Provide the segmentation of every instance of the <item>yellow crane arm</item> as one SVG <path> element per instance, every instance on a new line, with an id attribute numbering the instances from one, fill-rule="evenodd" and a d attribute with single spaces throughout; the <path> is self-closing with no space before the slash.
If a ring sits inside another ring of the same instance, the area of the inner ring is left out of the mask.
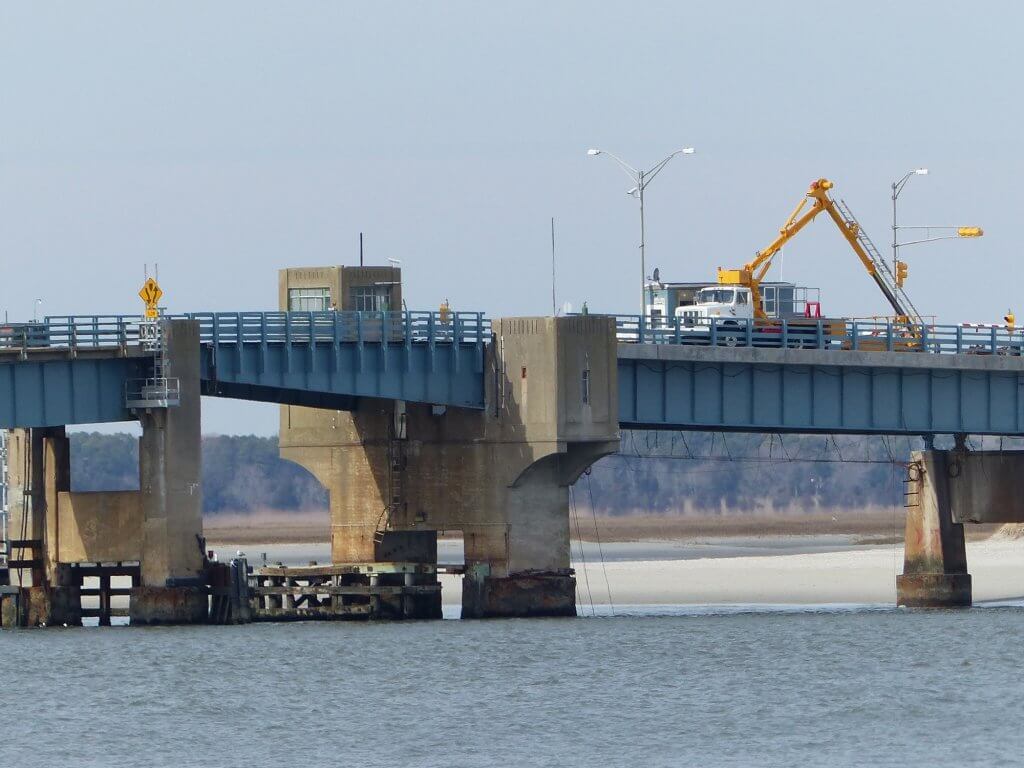
<path id="1" fill-rule="evenodd" d="M 820 178 L 812 183 L 805 197 L 796 207 L 780 230 L 777 238 L 742 268 L 737 270 L 718 269 L 718 284 L 738 285 L 750 288 L 755 318 L 766 319 L 759 287 L 770 269 L 773 258 L 789 240 L 799 232 L 823 210 L 827 211 L 869 274 L 873 279 L 900 318 L 910 317 L 912 307 L 906 307 L 877 269 L 875 263 L 865 250 L 859 239 L 859 226 L 856 220 L 845 218 L 827 192 L 834 186 L 830 179 Z M 808 209 L 804 210 L 809 200 L 813 201 Z"/>
<path id="2" fill-rule="evenodd" d="M 806 196 L 800 201 L 779 231 L 778 237 L 764 249 L 758 252 L 753 259 L 738 270 L 718 269 L 718 284 L 739 285 L 749 287 L 751 291 L 755 317 L 761 319 L 765 318 L 759 286 L 771 267 L 772 260 L 788 241 L 798 233 L 832 202 L 825 192 L 834 185 L 826 179 L 820 179 L 812 183 Z M 809 209 L 804 210 L 809 200 L 814 200 Z"/>
<path id="3" fill-rule="evenodd" d="M 858 236 L 860 232 L 859 225 L 855 219 L 844 217 L 837 208 L 834 202 L 827 194 L 827 189 L 833 185 L 829 181 L 827 186 L 815 190 L 813 184 L 810 194 L 820 201 L 844 236 L 868 273 L 872 278 L 895 312 L 897 321 L 921 324 L 921 320 L 913 306 L 905 296 L 906 304 L 900 299 L 898 287 L 895 291 L 879 272 L 874 261 L 864 248 Z"/>

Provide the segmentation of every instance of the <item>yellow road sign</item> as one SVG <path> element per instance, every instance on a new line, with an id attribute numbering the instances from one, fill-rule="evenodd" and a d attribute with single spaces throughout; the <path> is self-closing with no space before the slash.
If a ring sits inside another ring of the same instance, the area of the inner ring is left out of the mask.
<path id="1" fill-rule="evenodd" d="M 152 278 L 148 278 L 138 294 L 140 298 L 144 301 L 146 306 L 145 315 L 148 318 L 155 318 L 159 315 L 158 308 L 158 303 L 163 294 L 156 280 Z"/>

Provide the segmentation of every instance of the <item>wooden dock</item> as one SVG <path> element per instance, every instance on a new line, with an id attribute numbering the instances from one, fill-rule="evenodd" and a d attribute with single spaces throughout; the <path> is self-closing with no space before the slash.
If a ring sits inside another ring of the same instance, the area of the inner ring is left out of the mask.
<path id="1" fill-rule="evenodd" d="M 252 621 L 334 620 L 357 619 L 414 619 L 441 618 L 441 586 L 437 579 L 437 564 L 394 563 L 356 563 L 289 567 L 278 564 L 257 569 L 248 576 L 248 592 Z"/>

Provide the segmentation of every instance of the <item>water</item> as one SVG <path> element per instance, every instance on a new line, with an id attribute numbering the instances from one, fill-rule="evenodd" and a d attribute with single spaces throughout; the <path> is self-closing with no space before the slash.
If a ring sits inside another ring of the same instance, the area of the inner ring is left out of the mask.
<path id="1" fill-rule="evenodd" d="M 615 618 L 422 622 L 403 624 L 290 624 L 235 627 L 80 629 L 0 632 L 0 652 L 8 707 L 0 753 L 0 766 L 315 766 L 700 766 L 777 765 L 879 766 L 916 764 L 1015 765 L 1024 744 L 1013 707 L 1024 698 L 1019 660 L 1024 610 L 1016 605 L 951 612 L 915 612 L 859 606 L 807 608 L 673 608 L 617 607 Z"/>

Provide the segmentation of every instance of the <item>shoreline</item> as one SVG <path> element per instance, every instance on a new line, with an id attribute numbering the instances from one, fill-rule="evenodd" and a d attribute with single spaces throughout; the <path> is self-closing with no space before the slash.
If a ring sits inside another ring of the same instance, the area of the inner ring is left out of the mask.
<path id="1" fill-rule="evenodd" d="M 579 610 L 615 604 L 677 606 L 738 605 L 828 605 L 853 604 L 896 605 L 895 581 L 903 566 L 903 542 L 884 544 L 859 543 L 854 534 L 830 535 L 705 537 L 699 540 L 653 540 L 596 543 L 572 541 L 572 566 L 576 568 Z M 1024 596 L 1024 540 L 1000 536 L 968 541 L 967 558 L 975 602 L 1011 600 Z M 261 567 L 264 553 L 268 561 L 294 565 L 330 561 L 330 546 L 325 542 L 252 545 L 228 542 L 212 546 L 224 560 L 242 549 L 252 566 Z M 443 604 L 458 605 L 461 600 L 461 576 L 441 574 Z M 439 542 L 439 563 L 462 563 L 462 540 L 446 539 Z"/>
<path id="2" fill-rule="evenodd" d="M 852 536 L 860 544 L 889 544 L 902 541 L 905 522 L 903 508 L 866 510 L 838 510 L 800 514 L 656 515 L 594 516 L 582 513 L 570 522 L 570 538 L 591 542 L 697 541 L 712 538 L 738 538 L 796 536 Z M 204 519 L 204 532 L 209 544 L 277 545 L 327 543 L 330 536 L 329 519 L 325 511 L 289 514 L 269 513 L 246 515 L 215 514 Z M 970 541 L 989 537 L 1000 526 L 971 526 L 966 530 Z M 439 540 L 461 539 L 461 532 L 439 532 Z"/>

